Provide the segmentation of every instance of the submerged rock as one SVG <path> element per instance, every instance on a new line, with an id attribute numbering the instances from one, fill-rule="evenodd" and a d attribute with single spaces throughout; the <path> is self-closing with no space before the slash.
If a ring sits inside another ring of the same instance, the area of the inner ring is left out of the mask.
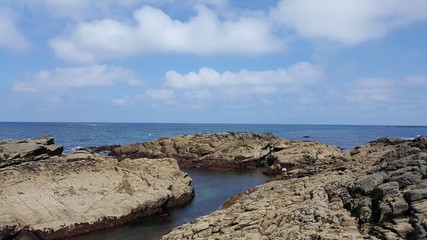
<path id="1" fill-rule="evenodd" d="M 23 237 L 30 240 L 29 236 L 44 239 L 57 239 L 126 223 L 162 211 L 166 208 L 187 204 L 194 196 L 194 191 L 191 185 L 191 179 L 186 173 L 181 172 L 175 159 L 167 158 L 154 160 L 150 159 L 127 159 L 119 162 L 115 159 L 84 151 L 80 151 L 67 155 L 59 155 L 37 158 L 47 153 L 46 146 L 52 145 L 37 139 L 33 140 L 1 142 L 3 154 L 0 161 L 10 163 L 10 159 L 20 159 L 12 164 L 7 164 L 0 167 L 0 239 L 6 239 L 16 237 Z M 10 153 L 16 153 L 13 158 Z"/>

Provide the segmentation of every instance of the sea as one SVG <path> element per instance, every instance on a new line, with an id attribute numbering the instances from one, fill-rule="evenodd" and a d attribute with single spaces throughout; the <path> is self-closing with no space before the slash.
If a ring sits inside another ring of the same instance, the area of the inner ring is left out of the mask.
<path id="1" fill-rule="evenodd" d="M 288 124 L 208 124 L 154 123 L 66 123 L 0 122 L 0 140 L 7 139 L 23 139 L 49 135 L 55 138 L 55 143 L 64 146 L 64 153 L 67 154 L 83 147 L 118 144 L 122 145 L 153 140 L 163 137 L 171 137 L 184 134 L 211 133 L 233 131 L 263 133 L 271 133 L 281 138 L 299 140 L 310 140 L 340 147 L 345 151 L 355 147 L 383 137 L 413 139 L 419 136 L 427 136 L 427 126 L 350 125 L 310 125 Z M 166 214 L 150 217 L 137 222 L 111 229 L 83 235 L 73 238 L 77 240 L 99 240 L 104 239 L 108 240 L 123 239 L 129 240 L 150 239 L 159 239 L 174 228 L 201 216 L 221 208 L 222 204 L 233 195 L 242 192 L 255 186 L 266 182 L 267 178 L 261 170 L 243 171 L 218 171 L 198 169 L 181 169 L 189 174 L 193 180 L 192 184 L 196 192 L 196 197 L 190 204 L 183 208 L 169 210 Z"/>

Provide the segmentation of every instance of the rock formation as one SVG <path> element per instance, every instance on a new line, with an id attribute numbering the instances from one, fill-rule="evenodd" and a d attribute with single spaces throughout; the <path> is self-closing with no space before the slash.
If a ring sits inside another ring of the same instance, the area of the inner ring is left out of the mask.
<path id="1" fill-rule="evenodd" d="M 53 144 L 53 139 L 45 137 L 37 139 L 17 141 L 8 140 L 0 142 L 0 239 L 8 239 L 16 236 L 39 239 L 55 239 L 122 224 L 162 211 L 166 207 L 172 207 L 185 204 L 193 198 L 195 192 L 191 186 L 191 178 L 185 173 L 181 172 L 175 160 L 170 158 L 158 159 L 127 159 L 119 162 L 115 159 L 84 151 L 80 151 L 67 155 L 61 155 L 62 147 Z"/>
<path id="2" fill-rule="evenodd" d="M 329 146 L 315 142 L 307 141 L 297 141 L 281 139 L 271 134 L 261 134 L 242 132 L 223 132 L 225 133 L 186 135 L 182 135 L 172 138 L 163 138 L 153 141 L 133 144 L 113 149 L 110 155 L 120 158 L 132 158 L 145 157 L 154 158 L 171 157 L 175 158 L 181 167 L 202 167 L 223 169 L 236 168 L 254 168 L 258 166 L 263 166 L 274 165 L 268 172 L 274 175 L 277 171 L 281 172 L 284 167 L 292 165 L 311 164 L 315 161 L 329 161 L 339 159 L 342 155 L 341 150 L 337 147 Z"/>
<path id="3" fill-rule="evenodd" d="M 275 178 L 276 180 L 254 188 L 233 197 L 225 204 L 223 209 L 216 211 L 177 228 L 161 239 L 425 239 L 427 235 L 427 168 L 427 137 L 420 137 L 413 140 L 405 140 L 384 138 L 353 149 L 341 155 L 330 155 L 307 164 L 293 165 L 291 170 L 283 171 Z"/>

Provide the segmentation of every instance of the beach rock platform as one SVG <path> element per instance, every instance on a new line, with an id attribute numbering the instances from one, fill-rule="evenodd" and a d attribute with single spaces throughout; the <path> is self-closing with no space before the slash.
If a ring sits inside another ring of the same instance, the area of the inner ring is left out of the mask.
<path id="1" fill-rule="evenodd" d="M 191 178 L 185 173 L 181 171 L 175 159 L 165 158 L 152 160 L 143 158 L 119 161 L 110 157 L 105 157 L 85 151 L 80 151 L 67 155 L 61 155 L 63 148 L 54 144 L 53 139 L 48 137 L 23 140 L 7 140 L 0 142 L 0 239 L 63 239 L 70 236 L 123 224 L 157 213 L 161 213 L 165 208 L 174 207 L 186 204 L 194 197 L 194 190 L 191 186 Z"/>
<path id="2" fill-rule="evenodd" d="M 131 144 L 126 146 L 110 148 L 110 155 L 119 159 L 147 157 L 150 158 L 158 158 L 171 157 L 176 159 L 181 167 L 198 167 L 220 169 L 240 169 L 272 166 L 266 173 L 273 174 L 280 173 L 284 168 L 296 165 L 305 165 L 310 164 L 315 161 L 324 162 L 327 166 L 332 161 L 338 161 L 343 158 L 343 154 L 340 148 L 311 141 L 299 141 L 282 139 L 268 133 L 230 132 L 222 132 L 224 133 L 209 134 L 181 135 L 171 138 L 162 138 L 154 141 Z M 102 151 L 106 147 L 102 147 L 97 150 Z"/>
<path id="3" fill-rule="evenodd" d="M 307 165 L 300 165 L 292 170 L 283 172 L 274 177 L 274 181 L 261 185 L 234 196 L 219 210 L 176 228 L 161 239 L 331 239 L 427 239 L 427 137 L 419 137 L 412 140 L 394 139 L 386 138 L 377 140 L 350 150 L 338 158 L 313 162 Z M 329 160 L 332 166 L 324 167 Z"/>

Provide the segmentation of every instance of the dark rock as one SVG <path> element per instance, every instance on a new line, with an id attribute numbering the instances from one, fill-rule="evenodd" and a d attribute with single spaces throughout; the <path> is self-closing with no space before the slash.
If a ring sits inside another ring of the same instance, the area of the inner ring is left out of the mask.
<path id="1" fill-rule="evenodd" d="M 371 193 L 377 186 L 383 183 L 384 179 L 386 176 L 386 174 L 382 172 L 372 174 L 368 175 L 359 177 L 356 181 L 354 190 L 356 191 L 354 192 L 361 192 L 362 195 L 367 195 Z"/>
<path id="2" fill-rule="evenodd" d="M 62 154 L 64 149 L 65 148 L 61 145 L 55 145 L 54 144 L 46 146 L 46 151 L 49 156 L 58 156 Z"/>
<path id="3" fill-rule="evenodd" d="M 14 239 L 15 240 L 40 240 L 43 238 L 38 237 L 35 233 L 27 229 L 22 229 Z"/>
<path id="4" fill-rule="evenodd" d="M 421 181 L 422 177 L 422 175 L 419 167 L 407 167 L 395 171 L 389 172 L 390 177 L 390 181 L 394 181 L 398 183 L 401 189 L 409 185 L 412 185 L 417 183 Z"/>
<path id="5" fill-rule="evenodd" d="M 388 197 L 389 196 L 394 196 L 400 194 L 399 188 L 399 184 L 396 182 L 389 182 L 379 185 L 373 192 L 373 198 L 381 200 Z"/>

